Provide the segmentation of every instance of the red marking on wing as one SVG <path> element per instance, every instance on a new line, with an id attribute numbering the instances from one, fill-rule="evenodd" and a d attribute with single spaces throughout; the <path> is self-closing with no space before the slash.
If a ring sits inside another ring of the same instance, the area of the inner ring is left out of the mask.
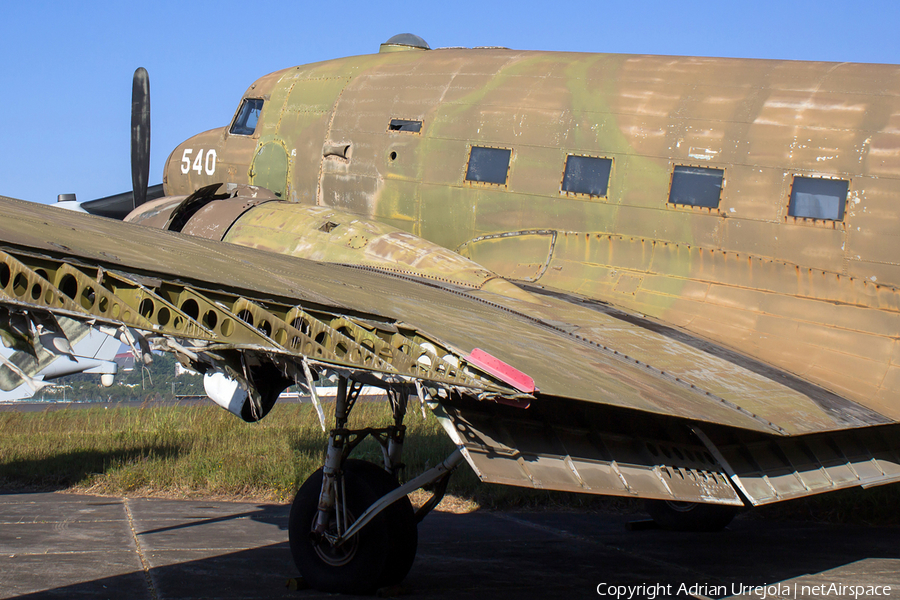
<path id="1" fill-rule="evenodd" d="M 486 352 L 476 347 L 466 360 L 477 367 L 494 376 L 506 383 L 525 393 L 532 393 L 536 390 L 533 378 L 518 370 Z"/>

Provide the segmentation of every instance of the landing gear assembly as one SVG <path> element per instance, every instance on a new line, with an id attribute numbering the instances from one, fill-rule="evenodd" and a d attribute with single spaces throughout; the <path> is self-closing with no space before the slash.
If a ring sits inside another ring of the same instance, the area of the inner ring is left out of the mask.
<path id="1" fill-rule="evenodd" d="M 381 588 L 399 584 L 412 566 L 417 548 L 417 523 L 441 501 L 452 471 L 463 459 L 458 450 L 442 463 L 402 486 L 398 483 L 405 429 L 403 424 L 408 402 L 408 386 L 388 388 L 394 423 L 386 428 L 347 429 L 348 419 L 364 385 L 341 376 L 339 380 L 335 409 L 335 424 L 329 436 L 325 465 L 311 476 L 301 487 L 292 504 L 289 522 L 290 547 L 296 565 L 307 584 L 321 591 L 356 594 L 371 594 Z M 381 445 L 384 461 L 382 466 L 348 457 L 355 447 L 370 435 Z M 416 512 L 407 497 L 409 492 L 431 483 L 435 484 L 433 497 Z"/>

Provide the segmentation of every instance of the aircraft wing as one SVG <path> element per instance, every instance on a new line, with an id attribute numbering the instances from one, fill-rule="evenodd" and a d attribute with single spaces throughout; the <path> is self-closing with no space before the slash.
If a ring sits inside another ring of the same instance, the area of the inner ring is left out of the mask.
<path id="1" fill-rule="evenodd" d="M 0 346 L 0 389 L 0 402 L 5 402 L 30 398 L 50 380 L 77 373 L 99 374 L 103 385 L 111 385 L 118 368 L 113 360 L 121 345 L 119 341 L 75 320 L 59 316 L 57 321 L 68 343 L 71 343 L 71 352 L 67 353 L 44 346 L 39 335 L 33 347 L 27 350 L 17 350 L 11 347 Z M 6 366 L 7 361 L 13 366 Z M 45 334 L 44 341 L 48 340 Z"/>
<path id="2" fill-rule="evenodd" d="M 671 327 L 607 306 L 533 288 L 533 301 L 456 288 L 367 268 L 313 262 L 0 197 L 0 325 L 7 341 L 28 344 L 29 336 L 14 324 L 22 316 L 53 329 L 47 315 L 107 328 L 147 356 L 150 345 L 173 352 L 197 371 L 222 371 L 247 387 L 251 398 L 242 416 L 250 421 L 265 416 L 281 387 L 302 379 L 306 370 L 334 370 L 387 385 L 421 385 L 449 432 L 483 480 L 556 489 L 657 498 L 741 504 L 737 490 L 755 504 L 852 485 L 884 483 L 900 476 L 897 434 L 890 419 L 830 392 Z"/>

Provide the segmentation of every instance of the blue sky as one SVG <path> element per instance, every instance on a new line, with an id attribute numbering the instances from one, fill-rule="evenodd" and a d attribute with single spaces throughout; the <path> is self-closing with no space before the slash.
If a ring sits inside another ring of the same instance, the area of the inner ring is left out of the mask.
<path id="1" fill-rule="evenodd" d="M 41 202 L 54 202 L 58 193 L 77 193 L 79 201 L 130 190 L 129 142 L 131 75 L 141 65 L 150 72 L 152 116 L 151 184 L 160 182 L 165 159 L 176 144 L 197 132 L 224 125 L 230 119 L 244 90 L 258 77 L 281 68 L 343 56 L 377 52 L 379 44 L 396 33 L 411 32 L 422 36 L 432 47 L 492 45 L 521 49 L 900 63 L 900 2 L 879 0 L 860 3 L 821 1 L 693 2 L 649 1 L 498 2 L 459 0 L 452 2 L 293 2 L 247 1 L 126 3 L 122 2 L 34 2 L 4 6 L 4 29 L 0 44 L 4 64 L 0 72 L 0 116 L 0 194 Z"/>

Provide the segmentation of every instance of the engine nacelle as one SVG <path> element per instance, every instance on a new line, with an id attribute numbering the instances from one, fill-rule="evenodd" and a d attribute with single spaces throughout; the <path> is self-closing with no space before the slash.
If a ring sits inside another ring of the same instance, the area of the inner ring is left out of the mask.
<path id="1" fill-rule="evenodd" d="M 439 245 L 392 226 L 332 207 L 307 205 L 279 200 L 270 190 L 241 184 L 221 184 L 201 188 L 189 196 L 162 198 L 139 207 L 127 217 L 127 221 L 317 261 L 371 267 L 473 290 L 481 290 L 535 304 L 540 300 L 475 262 Z"/>

